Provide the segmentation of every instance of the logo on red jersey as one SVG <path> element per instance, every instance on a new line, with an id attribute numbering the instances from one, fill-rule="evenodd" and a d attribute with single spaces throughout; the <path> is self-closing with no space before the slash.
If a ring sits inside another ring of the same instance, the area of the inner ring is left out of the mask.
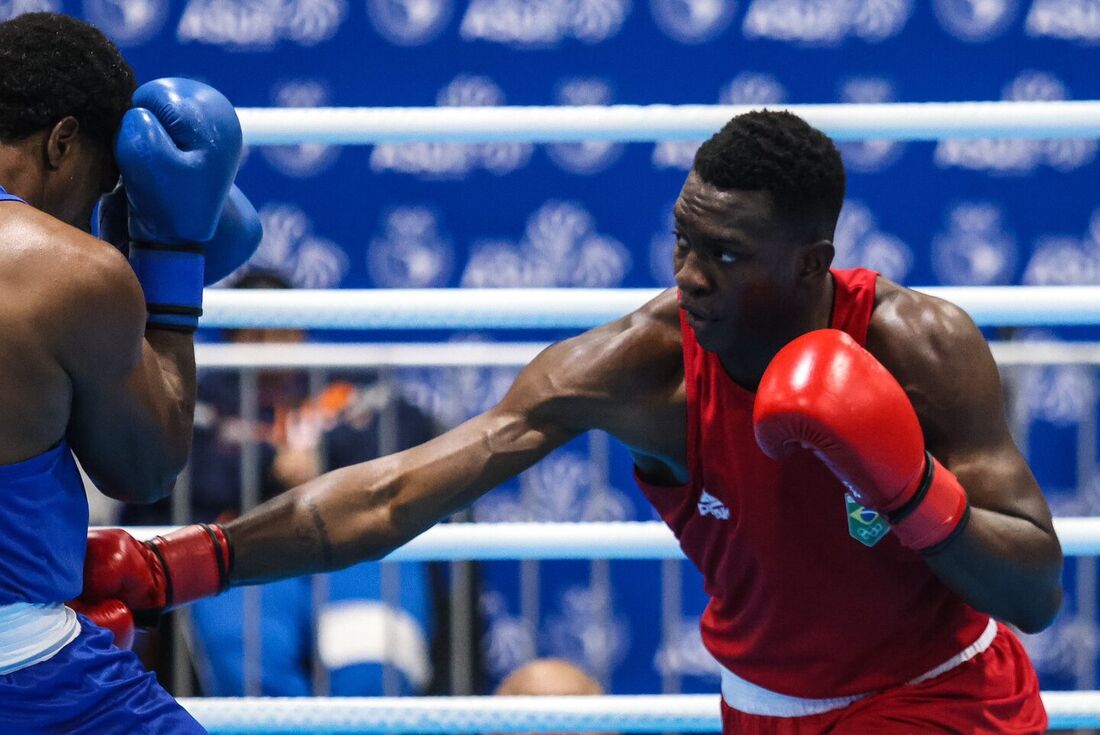
<path id="1" fill-rule="evenodd" d="M 729 509 L 717 498 L 703 490 L 698 503 L 698 509 L 701 516 L 711 515 L 719 520 L 725 521 L 729 520 L 730 514 Z"/>
<path id="2" fill-rule="evenodd" d="M 849 533 L 856 540 L 868 547 L 872 547 L 889 533 L 890 527 L 883 517 L 876 511 L 866 508 L 855 501 L 851 494 L 845 492 L 845 501 Z"/>

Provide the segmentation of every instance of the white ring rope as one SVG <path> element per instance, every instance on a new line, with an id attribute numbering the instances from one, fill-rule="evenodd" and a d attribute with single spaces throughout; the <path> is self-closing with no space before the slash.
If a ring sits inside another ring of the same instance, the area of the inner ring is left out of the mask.
<path id="1" fill-rule="evenodd" d="M 317 143 L 350 144 L 427 142 L 442 143 L 609 141 L 646 142 L 665 140 L 703 140 L 711 135 L 733 116 L 760 106 L 690 105 L 616 105 L 610 106 L 456 107 L 408 108 L 238 108 L 246 143 L 256 145 Z M 1048 102 L 944 102 L 868 104 L 773 105 L 771 109 L 788 108 L 839 141 L 862 140 L 925 140 L 998 137 L 1034 139 L 1100 137 L 1100 101 L 1052 101 Z"/>
<path id="2" fill-rule="evenodd" d="M 659 294 L 661 289 L 604 289 L 507 288 L 501 289 L 358 289 L 315 290 L 207 289 L 201 326 L 231 328 L 432 329 L 557 328 L 584 329 L 619 318 Z M 993 286 L 989 287 L 920 287 L 916 290 L 951 301 L 966 310 L 980 326 L 1089 325 L 1100 324 L 1100 286 Z"/>
<path id="3" fill-rule="evenodd" d="M 639 522 L 593 522 L 571 523 L 547 522 L 450 523 L 436 525 L 385 557 L 390 561 L 412 561 L 568 559 L 631 559 L 672 560 L 685 558 L 669 527 L 658 521 Z M 1066 556 L 1100 556 L 1100 517 L 1067 517 L 1054 519 L 1055 528 Z M 146 539 L 171 532 L 174 526 L 135 526 L 124 529 L 139 539 Z"/>
<path id="4" fill-rule="evenodd" d="M 650 732 L 717 733 L 721 731 L 719 696 L 700 693 L 696 695 L 656 695 L 451 697 L 301 698 L 186 698 L 178 700 L 212 735 L 258 733 L 418 733 L 429 734 L 545 732 L 566 733 L 603 732 L 629 733 Z M 1100 726 L 1100 691 L 1046 692 L 1042 694 L 1052 730 Z"/>
<path id="5" fill-rule="evenodd" d="M 387 368 L 392 367 L 520 367 L 530 362 L 549 343 L 470 341 L 466 342 L 416 343 L 254 343 L 195 344 L 196 363 L 203 369 Z"/>
<path id="6" fill-rule="evenodd" d="M 331 368 L 474 367 L 523 367 L 550 344 L 543 342 L 472 342 L 412 343 L 200 343 L 195 346 L 196 361 L 201 369 L 278 369 Z M 994 357 L 1001 366 L 1100 365 L 1100 342 L 1067 342 L 1026 340 L 1017 342 L 997 341 L 988 343 Z"/>

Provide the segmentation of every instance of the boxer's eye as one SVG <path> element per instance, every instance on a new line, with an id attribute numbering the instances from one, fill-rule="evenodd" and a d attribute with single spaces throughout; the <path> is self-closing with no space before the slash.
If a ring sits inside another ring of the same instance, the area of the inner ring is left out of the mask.
<path id="1" fill-rule="evenodd" d="M 677 252 L 681 253 L 689 248 L 687 239 L 678 231 L 673 230 L 673 234 L 675 238 L 675 244 L 674 246 Z"/>

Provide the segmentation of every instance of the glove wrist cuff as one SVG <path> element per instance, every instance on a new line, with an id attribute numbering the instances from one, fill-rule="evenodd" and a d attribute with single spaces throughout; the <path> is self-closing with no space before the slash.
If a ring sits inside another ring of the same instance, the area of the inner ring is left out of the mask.
<path id="1" fill-rule="evenodd" d="M 199 317 L 202 313 L 202 304 L 204 277 L 204 254 L 200 245 L 162 245 L 153 243 L 131 242 L 129 256 L 131 266 L 142 287 L 147 305 L 149 327 L 193 332 L 197 327 Z"/>
<path id="2" fill-rule="evenodd" d="M 926 463 L 923 480 L 911 499 L 902 507 L 888 515 L 888 520 L 899 541 L 905 546 L 924 553 L 934 553 L 941 549 L 964 529 L 969 519 L 969 506 L 966 493 L 956 477 L 933 457 L 926 453 Z"/>
<path id="3" fill-rule="evenodd" d="M 165 536 L 157 536 L 147 544 L 159 558 L 165 571 L 165 610 L 220 593 L 228 587 L 232 555 L 228 539 L 223 529 L 215 524 L 199 524 L 182 528 Z"/>

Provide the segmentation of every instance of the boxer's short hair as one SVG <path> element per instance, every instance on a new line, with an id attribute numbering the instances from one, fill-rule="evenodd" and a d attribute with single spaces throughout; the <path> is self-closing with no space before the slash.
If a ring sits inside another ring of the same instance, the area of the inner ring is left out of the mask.
<path id="1" fill-rule="evenodd" d="M 846 176 L 840 155 L 830 138 L 790 112 L 762 110 L 736 116 L 699 148 L 694 159 L 693 169 L 704 182 L 723 190 L 768 191 L 771 195 L 776 212 L 792 226 L 808 228 L 814 237 L 831 237 L 844 199 L 846 184 Z"/>
<path id="2" fill-rule="evenodd" d="M 36 132 L 49 129 L 70 114 L 79 122 L 81 131 L 110 150 L 123 115 L 128 108 L 136 85 L 134 72 L 113 43 L 95 27 L 65 15 L 50 13 L 28 13 L 0 23 L 0 142 L 19 141 Z"/>

